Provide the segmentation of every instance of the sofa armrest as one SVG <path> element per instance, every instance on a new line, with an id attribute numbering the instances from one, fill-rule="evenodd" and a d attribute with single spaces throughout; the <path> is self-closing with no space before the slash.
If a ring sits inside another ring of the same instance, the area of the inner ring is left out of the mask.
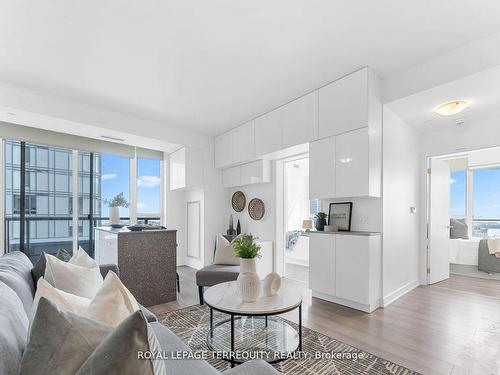
<path id="1" fill-rule="evenodd" d="M 233 368 L 223 372 L 222 375 L 277 375 L 280 373 L 275 369 L 271 365 L 264 361 L 259 359 L 260 360 L 252 360 L 244 363 Z"/>
<path id="2" fill-rule="evenodd" d="M 100 271 L 103 278 L 105 278 L 107 274 L 109 271 L 113 271 L 117 276 L 120 276 L 119 269 L 117 265 L 113 264 L 102 264 L 98 267 L 100 267 Z"/>

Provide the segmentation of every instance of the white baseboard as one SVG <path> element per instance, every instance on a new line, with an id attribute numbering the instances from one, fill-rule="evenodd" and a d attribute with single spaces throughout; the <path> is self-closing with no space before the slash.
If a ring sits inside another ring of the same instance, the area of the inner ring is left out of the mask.
<path id="1" fill-rule="evenodd" d="M 375 301 L 374 303 L 368 304 L 364 304 L 344 299 L 319 292 L 312 291 L 312 296 L 321 299 L 331 302 L 346 306 L 351 308 L 365 312 L 370 313 L 377 309 L 379 306 L 379 301 Z"/>
<path id="2" fill-rule="evenodd" d="M 385 296 L 383 297 L 382 302 L 382 307 L 386 307 L 388 306 L 395 301 L 405 294 L 409 292 L 419 286 L 420 284 L 419 280 L 416 279 L 406 284 Z"/>

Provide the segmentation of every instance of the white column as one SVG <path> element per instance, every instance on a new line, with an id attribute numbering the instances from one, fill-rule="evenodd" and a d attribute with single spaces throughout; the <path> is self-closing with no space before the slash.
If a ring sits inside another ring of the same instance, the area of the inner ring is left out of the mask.
<path id="1" fill-rule="evenodd" d="M 130 159 L 130 205 L 129 205 L 130 223 L 131 225 L 137 223 L 137 155 L 135 155 L 134 158 Z"/>
<path id="2" fill-rule="evenodd" d="M 72 232 L 73 254 L 78 250 L 78 237 L 79 215 L 79 200 L 78 177 L 78 150 L 72 150 L 72 205 Z"/>
<path id="3" fill-rule="evenodd" d="M 4 157 L 4 146 L 3 139 L 0 138 L 0 255 L 6 252 L 4 239 L 5 239 L 4 235 L 5 221 L 5 209 L 4 204 L 5 200 L 4 179 L 5 170 Z"/>
<path id="4" fill-rule="evenodd" d="M 169 185 L 169 181 L 167 179 L 169 175 L 167 170 L 168 162 L 169 157 L 167 153 L 164 153 L 163 160 L 160 161 L 160 224 L 166 227 L 167 225 L 167 219 L 166 215 L 167 209 L 167 190 Z"/>

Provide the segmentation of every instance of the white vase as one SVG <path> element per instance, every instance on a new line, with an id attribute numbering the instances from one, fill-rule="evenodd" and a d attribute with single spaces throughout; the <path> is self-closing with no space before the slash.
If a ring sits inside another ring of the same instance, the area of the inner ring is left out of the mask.
<path id="1" fill-rule="evenodd" d="M 120 218 L 119 207 L 109 207 L 109 221 L 110 225 L 115 225 L 120 224 Z"/>
<path id="2" fill-rule="evenodd" d="M 260 280 L 256 272 L 255 258 L 248 259 L 244 258 L 240 258 L 240 273 L 237 280 L 239 285 L 240 296 L 243 302 L 248 303 L 255 302 L 259 296 L 260 290 Z"/>

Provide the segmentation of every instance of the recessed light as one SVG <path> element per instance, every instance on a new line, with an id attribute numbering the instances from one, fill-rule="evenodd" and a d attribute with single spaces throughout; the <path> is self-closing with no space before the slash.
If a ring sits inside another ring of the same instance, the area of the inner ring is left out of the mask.
<path id="1" fill-rule="evenodd" d="M 352 160 L 352 158 L 348 157 L 343 157 L 345 158 L 341 158 L 339 159 L 340 163 L 347 164 L 345 163 L 350 163 Z"/>
<path id="2" fill-rule="evenodd" d="M 444 103 L 438 106 L 433 111 L 442 116 L 449 116 L 457 114 L 461 112 L 469 106 L 469 102 L 465 100 L 455 100 L 453 101 Z"/>

